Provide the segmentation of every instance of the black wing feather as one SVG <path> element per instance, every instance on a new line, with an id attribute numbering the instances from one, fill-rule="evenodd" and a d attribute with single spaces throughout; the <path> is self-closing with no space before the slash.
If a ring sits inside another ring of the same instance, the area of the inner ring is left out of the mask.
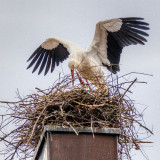
<path id="1" fill-rule="evenodd" d="M 131 23 L 126 25 L 128 26 L 128 27 L 141 29 L 144 30 L 150 30 L 148 29 L 150 28 L 145 26 L 132 24 Z"/>
<path id="2" fill-rule="evenodd" d="M 57 56 L 56 57 L 56 63 L 58 67 L 59 65 L 59 64 L 61 61 L 62 54 L 60 50 L 60 47 L 56 48 L 55 51 Z"/>
<path id="3" fill-rule="evenodd" d="M 48 56 L 48 52 L 43 53 L 45 54 L 44 59 L 43 57 L 42 63 L 39 70 L 38 75 L 42 72 L 46 64 Z"/>
<path id="4" fill-rule="evenodd" d="M 117 41 L 114 37 L 112 33 L 111 35 L 109 32 L 108 37 L 108 46 L 107 55 L 109 60 L 111 64 L 111 66 L 107 66 L 107 69 L 111 71 L 111 72 L 115 74 L 118 70 L 119 72 L 119 67 L 120 55 L 122 51 L 122 48 L 124 48 L 120 46 Z"/>
<path id="5" fill-rule="evenodd" d="M 35 64 L 34 68 L 32 72 L 32 73 L 36 71 L 39 66 L 40 68 L 38 74 L 42 74 L 41 73 L 44 69 L 45 67 L 45 70 L 44 75 L 46 75 L 51 67 L 51 71 L 52 73 L 55 67 L 55 63 L 58 66 L 60 62 L 63 62 L 67 57 L 68 59 L 69 53 L 66 47 L 63 46 L 63 44 L 59 43 L 60 44 L 56 47 L 50 50 L 45 49 L 41 46 L 37 48 L 34 52 L 29 58 L 27 61 L 28 61 L 32 60 L 28 67 L 26 68 L 28 69 Z"/>
<path id="6" fill-rule="evenodd" d="M 27 62 L 31 60 L 32 58 L 43 50 L 40 45 L 29 58 L 27 61 Z"/>
<path id="7" fill-rule="evenodd" d="M 32 72 L 33 73 L 36 71 L 42 61 L 42 60 L 44 56 L 45 51 L 44 49 L 41 53 L 41 54 Z"/>
<path id="8" fill-rule="evenodd" d="M 122 52 L 123 47 L 128 46 L 133 44 L 134 45 L 139 44 L 144 45 L 144 42 L 148 42 L 147 41 L 144 37 L 149 35 L 145 32 L 142 30 L 147 30 L 150 28 L 146 26 L 150 25 L 149 24 L 145 22 L 141 21 L 143 20 L 143 18 L 135 17 L 131 17 L 129 18 L 120 18 L 122 21 L 122 25 L 120 30 L 116 32 L 108 32 L 107 41 L 107 56 L 111 64 L 111 66 L 107 66 L 107 67 L 111 72 L 115 73 L 120 70 L 119 69 L 120 56 Z"/>
<path id="9" fill-rule="evenodd" d="M 140 20 L 144 20 L 144 18 L 138 17 L 130 17 L 126 18 L 119 18 L 123 21 L 133 21 Z"/>
<path id="10" fill-rule="evenodd" d="M 63 53 L 62 47 L 63 49 L 62 45 L 58 45 L 60 46 L 56 49 L 59 51 L 56 51 L 60 54 L 58 54 L 58 58 L 59 62 L 63 62 L 63 59 L 65 59 L 65 54 L 64 56 L 65 52 Z"/>
<path id="11" fill-rule="evenodd" d="M 51 66 L 51 59 L 52 57 L 51 52 L 53 51 L 49 51 L 48 54 L 47 64 L 46 67 L 44 75 L 46 75 L 48 73 L 49 69 Z"/>
<path id="12" fill-rule="evenodd" d="M 52 50 L 52 61 L 51 70 L 51 74 L 54 70 L 55 66 L 55 57 L 54 50 Z"/>
<path id="13" fill-rule="evenodd" d="M 127 36 L 131 36 L 142 41 L 147 42 L 147 40 L 139 33 L 134 32 L 131 30 L 127 28 L 125 28 L 126 32 L 125 31 L 126 37 L 127 39 Z M 123 32 L 123 31 L 122 30 L 122 32 Z"/>
<path id="14" fill-rule="evenodd" d="M 54 57 L 56 64 L 56 66 L 59 66 L 60 58 L 59 59 L 60 55 L 58 54 L 59 52 L 59 48 L 55 48 L 54 53 Z"/>
<path id="15" fill-rule="evenodd" d="M 112 35 L 116 41 L 117 44 L 118 42 L 119 46 L 124 47 L 125 45 L 121 39 L 121 38 L 117 33 L 116 35 L 113 31 Z M 110 31 L 108 34 L 108 43 L 109 41 Z M 110 46 L 109 44 L 108 47 Z"/>
<path id="16" fill-rule="evenodd" d="M 35 54 L 35 55 L 32 60 L 28 67 L 26 68 L 28 69 L 35 63 L 41 54 L 39 53 Z"/>
<path id="17" fill-rule="evenodd" d="M 123 47 L 130 45 L 129 41 L 130 40 L 126 38 L 128 37 L 124 36 L 126 35 L 122 33 L 124 32 L 120 32 L 116 34 L 120 36 L 122 41 L 124 42 L 124 46 Z"/>
<path id="18" fill-rule="evenodd" d="M 149 34 L 147 34 L 147 33 L 137 29 L 132 28 L 128 28 L 126 25 L 126 29 L 129 30 L 131 31 L 129 32 L 134 32 L 144 36 L 149 36 Z"/>

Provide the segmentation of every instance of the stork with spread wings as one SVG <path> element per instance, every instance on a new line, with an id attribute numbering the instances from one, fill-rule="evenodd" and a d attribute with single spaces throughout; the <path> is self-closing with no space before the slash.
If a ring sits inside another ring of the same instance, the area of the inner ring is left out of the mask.
<path id="1" fill-rule="evenodd" d="M 43 42 L 34 52 L 27 61 L 31 61 L 27 69 L 34 65 L 33 72 L 35 72 L 39 66 L 39 75 L 45 68 L 44 75 L 46 75 L 49 70 L 54 71 L 55 66 L 57 66 L 69 57 L 68 65 L 71 71 L 72 77 L 73 79 L 74 75 L 74 69 L 80 73 L 83 78 L 92 82 L 97 86 L 101 83 L 105 83 L 105 81 L 103 69 L 104 67 L 110 71 L 115 74 L 120 70 L 119 64 L 122 51 L 123 47 L 131 45 L 141 44 L 142 46 L 147 41 L 144 37 L 149 35 L 143 30 L 149 30 L 148 23 L 144 22 L 143 18 L 135 17 L 131 17 L 127 18 L 120 18 L 101 21 L 96 24 L 95 34 L 93 39 L 91 43 L 87 49 L 82 49 L 77 45 L 68 41 L 58 38 L 50 38 Z"/>

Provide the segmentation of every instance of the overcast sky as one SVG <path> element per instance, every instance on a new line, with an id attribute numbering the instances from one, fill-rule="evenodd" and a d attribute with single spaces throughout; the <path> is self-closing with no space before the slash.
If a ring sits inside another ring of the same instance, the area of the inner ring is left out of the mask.
<path id="1" fill-rule="evenodd" d="M 16 101 L 16 90 L 18 89 L 22 96 L 33 93 L 36 87 L 43 89 L 47 88 L 52 85 L 54 81 L 58 78 L 58 73 L 62 71 L 62 67 L 64 73 L 69 73 L 69 70 L 66 70 L 67 66 L 67 61 L 62 65 L 52 74 L 47 74 L 47 76 L 32 74 L 30 70 L 26 70 L 28 65 L 26 61 L 35 49 L 47 38 L 55 36 L 71 41 L 85 48 L 89 45 L 93 37 L 95 25 L 98 21 L 112 18 L 125 17 L 144 17 L 146 22 L 150 23 L 150 28 L 148 40 L 145 46 L 138 45 L 125 48 L 122 53 L 120 65 L 121 70 L 119 76 L 131 72 L 139 72 L 153 74 L 153 77 L 143 76 L 138 76 L 139 80 L 148 82 L 148 85 L 138 84 L 133 86 L 132 91 L 134 92 L 132 96 L 137 103 L 144 104 L 148 107 L 144 114 L 144 118 L 149 128 L 153 127 L 154 135 L 149 140 L 155 143 L 145 148 L 150 160 L 155 160 L 159 157 L 160 147 L 160 87 L 159 83 L 160 81 L 160 44 L 159 40 L 160 34 L 160 0 L 0 0 L 0 100 L 7 101 Z M 137 151 L 134 160 L 143 160 L 143 158 Z M 141 105 L 137 105 L 137 107 L 145 107 Z"/>

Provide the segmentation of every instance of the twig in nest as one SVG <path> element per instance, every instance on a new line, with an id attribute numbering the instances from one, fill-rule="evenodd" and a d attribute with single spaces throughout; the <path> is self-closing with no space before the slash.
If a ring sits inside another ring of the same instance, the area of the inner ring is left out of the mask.
<path id="1" fill-rule="evenodd" d="M 120 97 L 123 98 L 124 97 L 127 92 L 128 92 L 131 87 L 137 80 L 137 78 L 135 79 L 134 80 L 125 91 L 123 95 Z"/>
<path id="2" fill-rule="evenodd" d="M 28 145 L 30 141 L 34 134 L 35 130 L 37 126 L 37 124 L 44 111 L 46 110 L 47 106 L 42 110 L 42 111 L 38 117 L 33 127 L 33 129 L 31 135 L 28 140 L 27 142 L 27 146 Z"/>

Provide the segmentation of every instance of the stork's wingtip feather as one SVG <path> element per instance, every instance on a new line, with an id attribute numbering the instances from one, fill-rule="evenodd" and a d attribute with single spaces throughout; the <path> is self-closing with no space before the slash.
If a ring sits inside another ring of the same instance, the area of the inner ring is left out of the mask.
<path id="1" fill-rule="evenodd" d="M 44 72 L 44 75 L 45 77 L 48 72 L 48 70 Z"/>
<path id="2" fill-rule="evenodd" d="M 124 17 L 120 18 L 121 20 L 126 21 L 130 20 L 131 21 L 140 20 L 144 20 L 144 18 L 140 17 L 129 17 L 127 18 Z"/>
<path id="3" fill-rule="evenodd" d="M 150 35 L 147 33 L 145 33 L 145 36 L 148 37 Z"/>
<path id="4" fill-rule="evenodd" d="M 39 75 L 42 73 L 39 71 L 38 74 Z"/>
<path id="5" fill-rule="evenodd" d="M 30 64 L 27 68 L 27 69 L 31 68 L 31 66 Z"/>
<path id="6" fill-rule="evenodd" d="M 28 62 L 34 57 L 32 56 L 30 56 L 27 61 Z"/>

